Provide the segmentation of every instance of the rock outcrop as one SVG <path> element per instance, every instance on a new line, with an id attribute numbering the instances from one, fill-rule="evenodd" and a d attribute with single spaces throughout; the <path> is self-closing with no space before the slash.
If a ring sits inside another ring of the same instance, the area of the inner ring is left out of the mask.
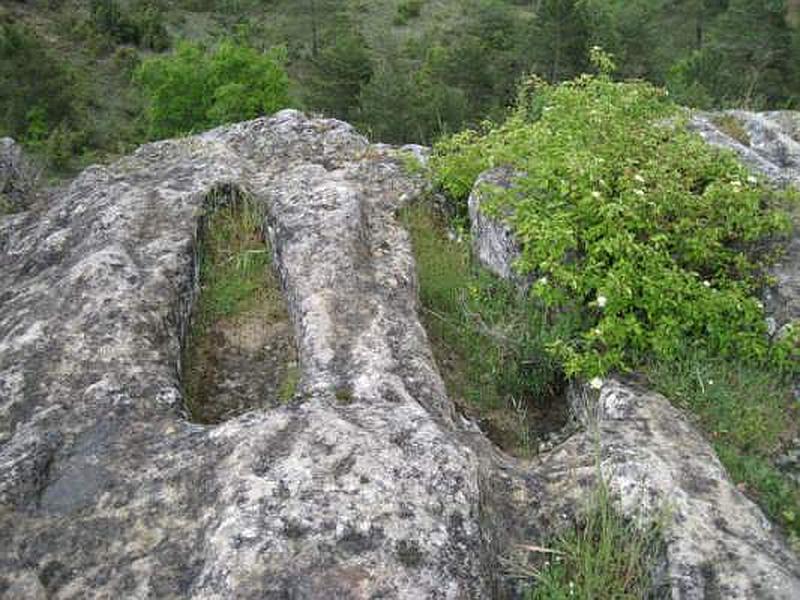
<path id="1" fill-rule="evenodd" d="M 395 218 L 395 210 L 424 192 L 425 183 L 406 174 L 391 148 L 371 145 L 344 123 L 284 111 L 272 117 L 214 130 L 202 135 L 147 145 L 112 166 L 89 168 L 47 206 L 0 220 L 0 595 L 5 598 L 502 598 L 512 593 L 498 559 L 518 542 L 537 542 L 565 521 L 597 472 L 594 432 L 600 431 L 602 470 L 626 506 L 673 505 L 667 534 L 668 580 L 674 598 L 800 597 L 798 561 L 770 531 L 759 510 L 731 485 L 706 443 L 663 399 L 612 383 L 588 402 L 591 427 L 530 464 L 504 455 L 453 411 L 417 315 L 416 277 L 408 237 Z M 295 401 L 249 412 L 214 426 L 197 425 L 185 419 L 179 362 L 197 286 L 196 255 L 201 214 L 220 193 L 244 192 L 265 207 L 267 229 L 295 333 L 301 376 Z"/>
<path id="2" fill-rule="evenodd" d="M 489 271 L 502 278 L 522 283 L 518 274 L 514 269 L 514 261 L 519 257 L 521 249 L 509 225 L 500 219 L 486 215 L 485 203 L 498 190 L 508 190 L 512 188 L 514 177 L 520 175 L 505 167 L 498 167 L 482 174 L 477 180 L 468 200 L 468 206 L 470 222 L 470 230 L 474 255 Z"/>
<path id="3" fill-rule="evenodd" d="M 0 259 L 0 492 L 0 591 L 7 598 L 165 597 L 250 598 L 488 597 L 494 581 L 482 519 L 479 459 L 456 435 L 452 411 L 417 317 L 414 267 L 407 237 L 393 213 L 422 189 L 390 155 L 377 151 L 343 122 L 310 120 L 290 110 L 274 117 L 216 130 L 200 136 L 149 145 L 109 168 L 89 168 L 48 208 L 0 231 L 3 253 Z M 198 426 L 183 419 L 178 357 L 194 293 L 198 219 L 208 199 L 222 189 L 238 189 L 267 205 L 269 231 L 295 329 L 302 372 L 299 403 L 245 415 L 215 427 Z"/>

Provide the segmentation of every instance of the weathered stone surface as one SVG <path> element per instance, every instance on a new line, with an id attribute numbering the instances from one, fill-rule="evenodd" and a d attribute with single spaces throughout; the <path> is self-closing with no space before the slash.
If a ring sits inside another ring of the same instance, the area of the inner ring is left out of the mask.
<path id="1" fill-rule="evenodd" d="M 556 500 L 546 509 L 565 513 L 585 500 L 588 488 L 601 472 L 622 512 L 632 518 L 662 519 L 667 557 L 665 577 L 673 598 L 688 599 L 734 598 L 795 598 L 800 596 L 800 565 L 798 559 L 774 533 L 765 516 L 730 480 L 711 447 L 685 417 L 662 396 L 616 380 L 609 380 L 599 392 L 582 389 L 575 393 L 576 410 L 584 424 L 584 430 L 543 457 L 533 471 L 547 482 L 547 497 Z"/>
<path id="2" fill-rule="evenodd" d="M 474 254 L 486 268 L 502 278 L 521 281 L 514 268 L 514 261 L 519 257 L 520 247 L 509 226 L 501 220 L 487 216 L 484 209 L 486 201 L 497 188 L 507 190 L 511 188 L 516 174 L 512 169 L 505 167 L 498 167 L 482 174 L 477 180 L 468 200 L 471 234 Z"/>
<path id="3" fill-rule="evenodd" d="M 407 236 L 395 221 L 394 211 L 423 185 L 407 177 L 387 150 L 378 151 L 342 122 L 311 120 L 288 110 L 273 117 L 213 131 L 204 135 L 149 145 L 108 168 L 90 168 L 42 212 L 2 223 L 0 275 L 0 595 L 11 598 L 162 597 L 225 598 L 458 598 L 491 596 L 494 577 L 482 512 L 481 461 L 456 435 L 451 408 L 417 317 L 415 274 Z M 211 189 L 239 187 L 268 205 L 268 225 L 300 351 L 302 403 L 252 412 L 213 428 L 191 424 L 181 416 L 180 340 L 195 287 L 194 264 L 198 218 Z"/>

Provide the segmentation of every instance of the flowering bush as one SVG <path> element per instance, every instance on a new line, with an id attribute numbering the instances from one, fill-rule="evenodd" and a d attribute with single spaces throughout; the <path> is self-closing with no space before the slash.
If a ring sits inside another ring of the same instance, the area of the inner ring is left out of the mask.
<path id="1" fill-rule="evenodd" d="M 556 314 L 579 313 L 581 326 L 572 335 L 550 345 L 569 373 L 595 377 L 614 369 L 629 369 L 649 359 L 671 360 L 690 350 L 757 361 L 770 360 L 791 368 L 796 358 L 796 340 L 789 336 L 773 342 L 767 336 L 763 307 L 756 296 L 767 281 L 764 266 L 774 257 L 777 240 L 792 228 L 785 209 L 792 193 L 773 191 L 745 170 L 733 155 L 711 148 L 686 127 L 686 114 L 667 99 L 665 91 L 644 82 L 613 82 L 608 74 L 613 67 L 607 55 L 595 50 L 593 58 L 601 73 L 554 86 L 533 78 L 522 85 L 516 110 L 504 123 L 450 137 L 437 145 L 431 164 L 439 184 L 456 200 L 462 203 L 482 170 L 506 164 L 525 174 L 511 192 L 498 191 L 486 210 L 507 216 L 523 248 L 516 268 L 539 277 L 531 291 Z"/>

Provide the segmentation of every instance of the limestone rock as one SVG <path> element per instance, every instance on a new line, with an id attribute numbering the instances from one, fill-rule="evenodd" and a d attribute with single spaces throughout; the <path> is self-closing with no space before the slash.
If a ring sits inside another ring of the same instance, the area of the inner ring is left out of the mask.
<path id="1" fill-rule="evenodd" d="M 487 216 L 484 209 L 486 201 L 498 189 L 505 190 L 512 189 L 514 178 L 520 174 L 507 167 L 499 167 L 480 174 L 468 199 L 468 204 L 473 252 L 479 260 L 488 270 L 502 278 L 517 281 L 519 277 L 514 269 L 514 261 L 519 257 L 521 249 L 509 225 L 500 219 Z"/>
<path id="2" fill-rule="evenodd" d="M 794 598 L 800 596 L 800 564 L 797 557 L 773 531 L 763 512 L 731 482 L 711 447 L 683 414 L 662 396 L 621 381 L 609 380 L 599 393 L 589 389 L 577 389 L 574 393 L 584 430 L 543 457 L 533 471 L 547 482 L 548 498 L 560 499 L 547 509 L 564 512 L 584 501 L 587 489 L 601 472 L 620 509 L 632 519 L 654 519 L 662 521 L 666 548 L 665 584 L 671 591 L 671 597 L 683 599 L 748 598 Z"/>
<path id="3" fill-rule="evenodd" d="M 416 313 L 416 281 L 408 237 L 393 214 L 424 185 L 407 176 L 388 149 L 376 151 L 348 125 L 286 111 L 273 117 L 218 129 L 199 136 L 151 144 L 111 166 L 90 168 L 40 213 L 14 218 L 14 228 L 2 228 L 0 264 L 0 596 L 7 598 L 157 597 L 162 598 L 490 598 L 495 569 L 482 510 L 481 458 L 456 435 L 452 411 Z M 194 268 L 198 219 L 213 190 L 239 188 L 267 206 L 269 230 L 296 334 L 302 374 L 299 403 L 251 412 L 212 428 L 187 422 L 181 413 L 180 346 L 196 285 Z"/>

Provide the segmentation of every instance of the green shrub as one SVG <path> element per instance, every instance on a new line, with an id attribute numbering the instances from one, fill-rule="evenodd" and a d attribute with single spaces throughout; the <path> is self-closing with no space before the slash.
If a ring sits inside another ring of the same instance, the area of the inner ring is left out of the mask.
<path id="1" fill-rule="evenodd" d="M 147 103 L 146 114 L 150 136 L 167 137 L 205 129 L 221 124 L 254 118 L 260 115 L 268 114 L 291 105 L 288 94 L 289 80 L 284 67 L 285 51 L 278 47 L 266 53 L 229 41 L 223 41 L 216 49 L 209 51 L 198 45 L 187 42 L 180 43 L 172 55 L 148 58 L 136 70 L 134 80 L 141 87 Z"/>
<path id="2" fill-rule="evenodd" d="M 403 25 L 413 18 L 418 18 L 421 14 L 422 7 L 424 6 L 424 0 L 403 0 L 397 7 L 397 13 L 393 22 L 397 25 Z"/>
<path id="3" fill-rule="evenodd" d="M 49 49 L 46 41 L 30 28 L 10 22 L 0 24 L 0 135 L 9 135 L 18 139 L 44 139 L 59 123 L 76 121 L 82 102 L 78 73 L 69 67 L 58 54 Z"/>
<path id="4" fill-rule="evenodd" d="M 91 17 L 89 22 L 94 32 L 116 43 L 137 45 L 158 52 L 165 50 L 170 47 L 170 37 L 163 23 L 164 18 L 162 9 L 160 4 L 152 0 L 140 0 L 132 6 L 132 10 L 124 11 L 116 0 L 92 0 L 90 7 Z"/>
<path id="5" fill-rule="evenodd" d="M 512 193 L 497 193 L 488 209 L 498 215 L 501 206 L 512 213 L 509 220 L 524 249 L 516 267 L 539 278 L 532 292 L 553 309 L 580 312 L 588 324 L 579 334 L 551 345 L 550 350 L 563 361 L 568 373 L 596 376 L 612 370 L 633 368 L 649 358 L 672 360 L 692 349 L 754 361 L 773 361 L 790 368 L 797 349 L 795 335 L 772 344 L 767 337 L 762 305 L 756 295 L 765 281 L 763 270 L 773 241 L 791 230 L 790 220 L 782 209 L 790 194 L 773 191 L 749 174 L 733 155 L 710 148 L 700 137 L 686 130 L 684 114 L 668 100 L 664 91 L 643 82 L 615 83 L 607 73 L 611 66 L 609 57 L 596 50 L 592 59 L 605 72 L 598 76 L 585 75 L 555 87 L 535 79 L 522 87 L 517 111 L 503 124 L 487 126 L 485 132 L 464 132 L 437 145 L 431 164 L 440 185 L 461 203 L 483 169 L 506 164 L 525 173 Z"/>
<path id="6" fill-rule="evenodd" d="M 164 24 L 164 14 L 160 4 L 150 0 L 146 0 L 139 3 L 129 18 L 135 29 L 135 43 L 139 46 L 157 52 L 163 52 L 171 46 L 171 39 Z"/>

